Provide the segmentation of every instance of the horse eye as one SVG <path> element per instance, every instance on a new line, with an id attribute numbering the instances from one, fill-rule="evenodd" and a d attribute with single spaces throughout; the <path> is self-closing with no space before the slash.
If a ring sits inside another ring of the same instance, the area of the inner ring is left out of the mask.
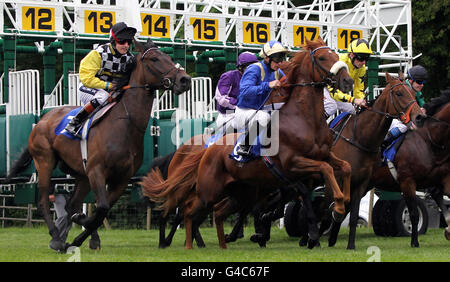
<path id="1" fill-rule="evenodd" d="M 319 59 L 319 61 L 324 61 L 327 59 L 323 56 L 320 56 Z"/>
<path id="2" fill-rule="evenodd" d="M 401 91 L 397 91 L 396 94 L 396 95 L 400 97 L 404 95 L 403 94 Z"/>

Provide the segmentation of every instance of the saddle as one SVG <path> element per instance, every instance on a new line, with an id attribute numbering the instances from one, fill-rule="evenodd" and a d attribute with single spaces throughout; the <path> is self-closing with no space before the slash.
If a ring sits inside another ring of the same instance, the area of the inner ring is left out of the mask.
<path id="1" fill-rule="evenodd" d="M 386 148 L 382 153 L 382 161 L 383 165 L 387 165 L 393 178 L 397 181 L 397 172 L 394 165 L 394 160 L 397 152 L 403 142 L 406 135 L 405 134 L 401 134 L 398 138 L 394 139 L 390 145 L 386 147 Z"/>
<path id="2" fill-rule="evenodd" d="M 82 139 L 87 139 L 88 134 L 90 129 L 94 126 L 99 123 L 102 118 L 117 102 L 112 102 L 103 107 L 99 108 L 91 114 L 81 126 L 82 136 Z M 67 125 L 70 121 L 70 119 L 76 115 L 83 107 L 79 107 L 72 110 L 64 116 L 64 117 L 55 129 L 54 131 L 56 135 L 63 135 L 70 139 L 79 140 L 81 139 L 72 135 L 65 130 L 64 130 Z"/>

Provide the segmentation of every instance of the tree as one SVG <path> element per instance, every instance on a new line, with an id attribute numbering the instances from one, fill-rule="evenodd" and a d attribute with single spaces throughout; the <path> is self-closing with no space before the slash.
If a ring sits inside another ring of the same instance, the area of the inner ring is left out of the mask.
<path id="1" fill-rule="evenodd" d="M 436 0 L 431 3 L 426 0 L 413 0 L 412 5 L 413 44 L 414 54 L 423 54 L 413 64 L 420 64 L 428 70 L 429 78 L 424 89 L 424 94 L 428 101 L 432 97 L 439 95 L 439 89 L 445 88 L 450 77 L 450 57 L 448 41 L 449 23 L 448 17 L 450 16 L 450 0 Z"/>

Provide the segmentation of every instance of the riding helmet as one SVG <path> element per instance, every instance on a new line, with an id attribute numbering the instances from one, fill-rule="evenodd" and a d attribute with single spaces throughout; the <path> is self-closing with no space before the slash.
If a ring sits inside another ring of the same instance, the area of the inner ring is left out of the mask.
<path id="1" fill-rule="evenodd" d="M 257 62 L 258 60 L 256 55 L 250 52 L 247 51 L 242 53 L 238 56 L 238 59 L 236 63 L 236 67 L 238 67 L 238 68 L 242 66 L 249 65 L 249 64 Z"/>
<path id="2" fill-rule="evenodd" d="M 348 48 L 348 52 L 350 53 L 361 54 L 369 54 L 369 55 L 373 54 L 373 53 L 368 42 L 364 39 L 354 39 L 350 44 Z"/>
<path id="3" fill-rule="evenodd" d="M 410 78 L 415 81 L 423 81 L 427 80 L 428 76 L 427 70 L 422 66 L 420 65 L 416 65 L 408 70 L 407 72 L 408 76 L 407 78 Z"/>
<path id="4" fill-rule="evenodd" d="M 287 53 L 288 51 L 289 50 L 285 49 L 281 43 L 277 41 L 273 40 L 271 40 L 264 44 L 264 45 L 262 49 L 259 54 L 260 57 L 263 58 L 267 57 L 271 57 L 275 54 L 282 53 Z"/>
<path id="5" fill-rule="evenodd" d="M 127 26 L 127 24 L 123 22 L 119 22 L 115 24 L 114 24 L 110 31 L 110 38 L 111 42 L 123 40 L 133 40 L 135 35 L 137 31 L 135 28 Z"/>

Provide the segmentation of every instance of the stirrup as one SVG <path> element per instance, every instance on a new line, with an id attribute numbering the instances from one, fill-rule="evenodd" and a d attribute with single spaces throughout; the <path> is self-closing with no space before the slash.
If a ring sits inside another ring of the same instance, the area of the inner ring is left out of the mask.
<path id="1" fill-rule="evenodd" d="M 253 146 L 249 145 L 246 145 L 240 144 L 236 152 L 239 155 L 245 156 L 249 156 L 250 155 L 251 147 Z"/>
<path id="2" fill-rule="evenodd" d="M 66 131 L 73 136 L 79 138 L 81 138 L 81 135 L 79 133 L 81 127 L 79 126 L 81 125 L 76 126 L 78 125 L 70 124 L 69 122 L 65 128 Z"/>

